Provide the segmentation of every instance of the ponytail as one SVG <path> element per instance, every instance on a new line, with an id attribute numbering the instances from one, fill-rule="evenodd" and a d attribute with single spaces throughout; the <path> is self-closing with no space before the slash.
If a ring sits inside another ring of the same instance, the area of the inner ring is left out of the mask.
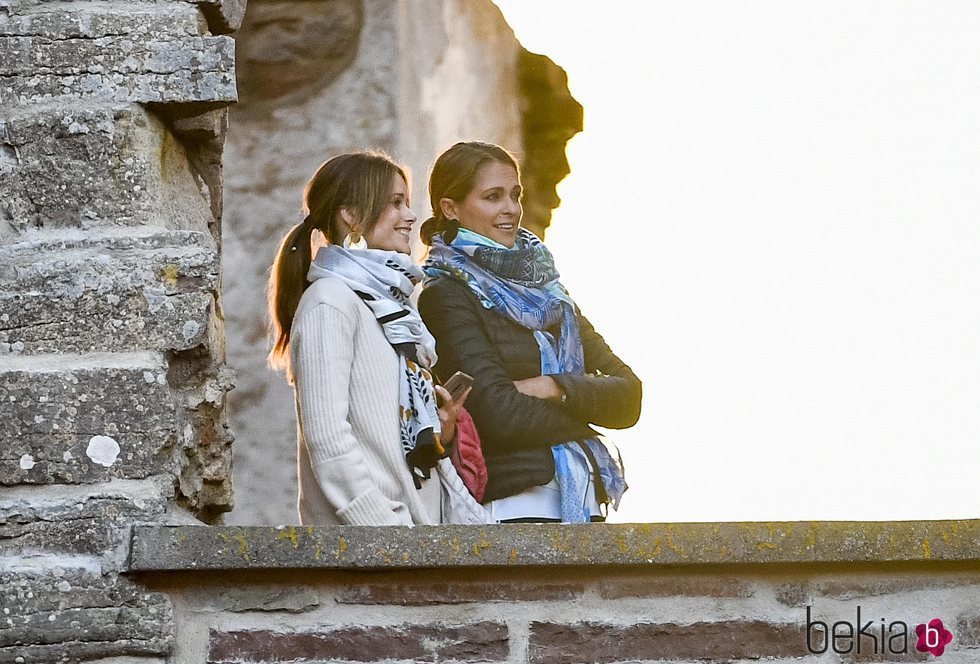
<path id="1" fill-rule="evenodd" d="M 280 244 L 271 271 L 268 289 L 268 308 L 274 346 L 268 356 L 269 365 L 276 370 L 284 370 L 291 383 L 292 375 L 288 354 L 288 350 L 292 323 L 301 297 L 308 285 L 307 276 L 312 259 L 312 234 L 313 226 L 308 216 L 304 221 L 296 225 L 285 235 Z"/>
<path id="2" fill-rule="evenodd" d="M 280 243 L 270 273 L 267 297 L 272 348 L 268 356 L 268 363 L 273 369 L 285 371 L 291 383 L 293 379 L 289 358 L 289 345 L 293 321 L 302 296 L 308 286 L 307 277 L 313 254 L 313 231 L 317 230 L 330 243 L 338 242 L 347 231 L 338 227 L 337 222 L 341 209 L 348 208 L 358 219 L 359 232 L 366 234 L 372 229 L 390 199 L 393 180 L 397 174 L 407 183 L 404 169 L 381 152 L 363 151 L 339 155 L 322 163 L 304 188 L 303 205 L 306 218 L 287 232 Z"/>
<path id="3" fill-rule="evenodd" d="M 433 236 L 441 233 L 445 243 L 450 244 L 455 238 L 459 229 L 459 224 L 457 220 L 450 220 L 445 218 L 440 212 L 437 216 L 430 217 L 420 226 L 420 239 L 426 246 L 431 246 Z"/>

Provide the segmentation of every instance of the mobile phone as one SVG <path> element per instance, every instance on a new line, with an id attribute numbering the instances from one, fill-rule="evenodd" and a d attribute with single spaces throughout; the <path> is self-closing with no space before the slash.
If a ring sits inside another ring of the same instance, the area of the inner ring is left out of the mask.
<path id="1" fill-rule="evenodd" d="M 454 401 L 468 388 L 474 384 L 473 377 L 461 371 L 457 371 L 442 385 L 450 394 Z"/>

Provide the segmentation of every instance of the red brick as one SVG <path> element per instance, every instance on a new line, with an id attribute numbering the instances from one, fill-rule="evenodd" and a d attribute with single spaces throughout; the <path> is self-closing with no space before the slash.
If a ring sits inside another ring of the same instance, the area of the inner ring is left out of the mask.
<path id="1" fill-rule="evenodd" d="M 682 596 L 689 597 L 722 597 L 745 598 L 754 595 L 751 586 L 736 578 L 704 576 L 670 576 L 656 577 L 606 579 L 601 581 L 599 595 L 605 599 Z"/>
<path id="2" fill-rule="evenodd" d="M 210 633 L 208 664 L 216 664 L 337 660 L 367 662 L 389 659 L 407 659 L 422 662 L 461 660 L 472 661 L 502 661 L 510 655 L 507 625 L 491 622 L 479 622 L 461 625 L 346 626 L 327 626 L 314 631 L 294 632 L 279 632 L 260 630 Z"/>
<path id="3" fill-rule="evenodd" d="M 568 662 L 615 662 L 624 660 L 721 659 L 776 657 L 799 657 L 807 655 L 804 626 L 799 624 L 776 624 L 759 621 L 727 621 L 697 623 L 688 625 L 643 623 L 625 626 L 594 623 L 560 624 L 532 622 L 528 661 L 538 664 L 564 664 Z"/>
<path id="4" fill-rule="evenodd" d="M 836 599 L 848 600 L 922 590 L 972 586 L 980 591 L 980 576 L 975 574 L 957 575 L 945 575 L 937 578 L 927 575 L 908 575 L 880 578 L 845 578 L 819 581 L 813 584 L 812 595 Z"/>

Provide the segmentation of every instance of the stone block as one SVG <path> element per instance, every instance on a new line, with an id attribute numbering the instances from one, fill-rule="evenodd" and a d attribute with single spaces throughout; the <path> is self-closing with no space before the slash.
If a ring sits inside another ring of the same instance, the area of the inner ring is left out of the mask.
<path id="1" fill-rule="evenodd" d="M 168 383 L 179 395 L 185 424 L 179 447 L 175 451 L 175 464 L 179 469 L 177 503 L 194 513 L 200 519 L 209 523 L 233 508 L 233 497 L 231 471 L 233 437 L 229 431 L 224 407 L 226 392 L 232 388 L 233 372 L 223 365 L 223 348 L 216 337 L 211 344 L 184 351 L 168 353 Z"/>
<path id="2" fill-rule="evenodd" d="M 954 636 L 956 647 L 963 647 L 980 648 L 980 616 L 974 615 L 960 616 L 952 625 L 947 624 L 947 627 L 952 629 Z M 976 654 L 980 655 L 980 651 Z"/>
<path id="3" fill-rule="evenodd" d="M 229 112 L 227 108 L 220 108 L 199 113 L 195 105 L 190 105 L 190 109 L 181 106 L 180 113 L 171 113 L 170 125 L 175 135 L 185 147 L 188 159 L 199 179 L 202 191 L 206 191 L 212 215 L 215 221 L 211 228 L 217 246 L 221 246 L 220 222 L 223 212 L 223 149 L 229 121 Z M 163 113 L 174 108 L 173 105 L 163 105 L 158 110 Z"/>
<path id="4" fill-rule="evenodd" d="M 320 605 L 320 598 L 316 591 L 310 587 L 289 585 L 261 586 L 230 587 L 220 592 L 213 603 L 214 608 L 232 612 L 275 612 L 300 613 L 312 610 Z"/>
<path id="5" fill-rule="evenodd" d="M 151 353 L 135 354 L 73 356 L 61 359 L 56 355 L 0 359 L 0 422 L 4 423 L 0 448 L 0 485 L 99 482 L 114 478 L 142 478 L 159 472 L 167 456 L 166 449 L 177 441 L 178 421 L 162 358 Z"/>
<path id="6" fill-rule="evenodd" d="M 374 584 L 366 583 L 342 587 L 334 598 L 341 604 L 388 605 L 417 606 L 474 603 L 532 601 L 573 601 L 584 593 L 583 584 L 555 584 L 536 582 L 495 582 L 491 581 L 461 582 L 435 582 Z"/>
<path id="7" fill-rule="evenodd" d="M 29 229 L 50 229 L 133 226 L 144 225 L 171 229 L 204 230 L 213 219 L 205 190 L 200 186 L 182 145 L 170 134 L 163 122 L 145 109 L 134 105 L 124 106 L 75 104 L 71 106 L 50 106 L 10 112 L 0 120 L 0 243 L 12 241 Z"/>
<path id="8" fill-rule="evenodd" d="M 129 35 L 125 34 L 94 38 L 0 37 L 0 104 L 7 106 L 28 106 L 43 101 L 80 98 L 110 102 L 149 103 L 178 103 L 201 102 L 227 104 L 237 100 L 234 69 L 234 40 L 225 36 L 188 36 L 168 34 Z"/>
<path id="9" fill-rule="evenodd" d="M 208 658 L 209 664 L 247 662 L 309 661 L 338 660 L 368 662 L 387 660 L 412 660 L 417 662 L 458 661 L 504 661 L 509 655 L 508 629 L 505 624 L 487 621 L 459 625 L 433 624 L 389 626 L 335 626 L 307 632 L 276 632 L 264 630 L 221 632 L 211 631 Z"/>
<path id="10" fill-rule="evenodd" d="M 0 353 L 76 353 L 139 350 L 183 350 L 207 343 L 215 315 L 214 298 L 220 274 L 219 258 L 209 232 L 141 230 L 131 233 L 56 232 L 0 247 Z"/>
<path id="11" fill-rule="evenodd" d="M 124 543 L 128 534 L 127 525 L 133 522 L 157 522 L 166 511 L 168 497 L 173 494 L 172 480 L 166 476 L 141 481 L 117 480 L 97 485 L 65 486 L 24 486 L 7 489 L 0 498 L 0 555 L 29 554 L 37 552 L 99 555 Z"/>
<path id="12" fill-rule="evenodd" d="M 340 526 L 191 528 L 185 527 L 135 528 L 131 563 L 136 570 L 214 569 L 377 569 L 568 566 L 649 568 L 719 564 L 799 564 L 861 562 L 956 562 L 975 565 L 980 553 L 980 520 L 958 521 L 861 522 L 626 524 L 518 524 L 499 526 L 434 526 L 357 528 Z M 932 542 L 928 557 L 923 555 L 922 540 Z M 778 546 L 762 538 L 778 539 L 779 531 L 786 537 Z"/>
<path id="13" fill-rule="evenodd" d="M 784 605 L 794 607 L 801 607 L 811 601 L 809 586 L 805 583 L 801 582 L 793 582 L 781 584 L 775 588 L 775 594 L 777 601 Z"/>
<path id="14" fill-rule="evenodd" d="M 609 662 L 647 660 L 713 660 L 724 661 L 781 657 L 802 657 L 808 655 L 803 625 L 744 620 L 687 624 L 661 623 L 643 623 L 620 625 L 588 622 L 569 624 L 533 622 L 531 626 L 528 661 L 537 664 L 576 662 Z"/>
<path id="15" fill-rule="evenodd" d="M 173 612 L 167 595 L 149 592 L 122 579 L 89 575 L 83 572 L 62 572 L 61 574 L 31 575 L 20 573 L 0 573 L 0 604 L 5 609 L 0 617 L 0 661 L 15 662 L 20 657 L 27 662 L 91 660 L 102 657 L 168 654 L 173 646 Z"/>
<path id="16" fill-rule="evenodd" d="M 114 5 L 102 3 L 64 3 L 53 6 L 50 2 L 19 2 L 7 10 L 8 14 L 0 19 L 0 37 L 37 37 L 51 40 L 96 39 L 125 35 L 131 39 L 158 39 L 166 35 L 174 37 L 205 36 L 208 27 L 201 14 L 193 4 L 182 2 L 152 3 L 128 2 L 123 5 Z"/>
<path id="17" fill-rule="evenodd" d="M 237 31 L 241 25 L 245 15 L 246 5 L 246 0 L 195 0 L 206 17 L 211 31 L 217 34 L 223 34 Z"/>

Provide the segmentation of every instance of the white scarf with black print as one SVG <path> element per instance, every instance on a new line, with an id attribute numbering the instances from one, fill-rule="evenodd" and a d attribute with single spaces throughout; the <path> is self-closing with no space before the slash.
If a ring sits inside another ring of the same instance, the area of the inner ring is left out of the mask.
<path id="1" fill-rule="evenodd" d="M 311 282 L 324 277 L 334 277 L 348 285 L 368 306 L 381 326 L 386 338 L 398 355 L 400 364 L 399 414 L 401 444 L 417 488 L 421 488 L 421 480 L 430 478 L 430 471 L 445 452 L 440 436 L 441 432 L 431 368 L 436 363 L 435 342 L 410 299 L 414 287 L 424 276 L 421 268 L 413 263 L 410 256 L 398 252 L 373 249 L 348 249 L 332 244 L 320 248 L 312 262 L 307 277 Z"/>

